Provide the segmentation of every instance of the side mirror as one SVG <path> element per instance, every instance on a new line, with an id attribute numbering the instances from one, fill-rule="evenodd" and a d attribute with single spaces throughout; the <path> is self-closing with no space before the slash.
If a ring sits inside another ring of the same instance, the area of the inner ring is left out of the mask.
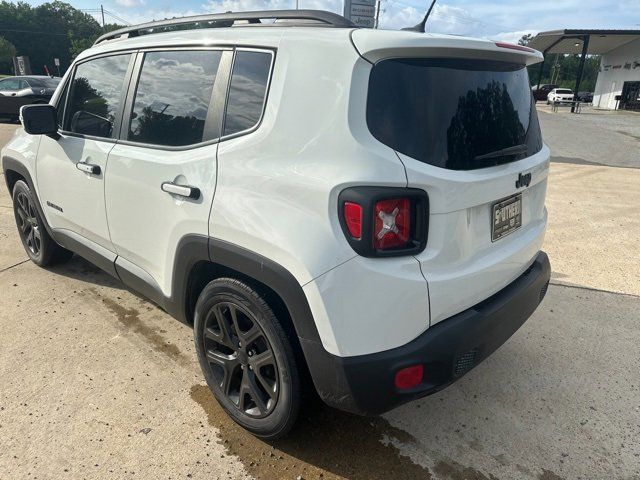
<path id="1" fill-rule="evenodd" d="M 20 108 L 20 116 L 24 129 L 28 134 L 37 135 L 56 135 L 58 130 L 56 109 L 51 105 L 46 104 L 42 105 L 25 105 Z"/>

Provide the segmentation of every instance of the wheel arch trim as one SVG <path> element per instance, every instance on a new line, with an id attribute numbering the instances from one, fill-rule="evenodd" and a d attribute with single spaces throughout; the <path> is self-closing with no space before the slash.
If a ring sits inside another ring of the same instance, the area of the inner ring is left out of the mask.
<path id="1" fill-rule="evenodd" d="M 28 168 L 23 163 L 12 157 L 6 155 L 2 157 L 2 170 L 4 174 L 7 188 L 10 194 L 12 194 L 12 186 L 10 183 L 10 179 L 11 175 L 8 175 L 8 172 L 14 172 L 24 178 L 35 200 L 36 207 L 40 216 L 43 220 L 43 222 L 48 234 L 55 239 L 55 237 L 47 221 L 32 178 Z"/>

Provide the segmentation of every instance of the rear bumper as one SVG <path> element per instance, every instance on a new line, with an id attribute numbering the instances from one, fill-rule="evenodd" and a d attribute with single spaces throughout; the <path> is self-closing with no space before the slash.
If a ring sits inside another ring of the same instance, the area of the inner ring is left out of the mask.
<path id="1" fill-rule="evenodd" d="M 551 271 L 547 255 L 540 251 L 530 268 L 522 275 L 502 290 L 480 303 L 431 327 L 416 339 L 401 347 L 378 353 L 353 357 L 338 357 L 330 354 L 315 342 L 304 343 L 305 353 L 310 364 L 316 389 L 326 403 L 337 408 L 359 414 L 380 414 L 404 403 L 437 392 L 460 378 L 493 352 L 515 333 L 536 309 L 546 293 Z M 424 365 L 425 379 L 419 386 L 408 390 L 397 390 L 394 385 L 395 374 L 399 369 L 416 364 Z"/>

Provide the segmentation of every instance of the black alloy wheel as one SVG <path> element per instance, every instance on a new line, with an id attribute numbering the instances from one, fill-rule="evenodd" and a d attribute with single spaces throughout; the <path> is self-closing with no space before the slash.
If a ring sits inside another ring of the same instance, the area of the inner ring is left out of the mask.
<path id="1" fill-rule="evenodd" d="M 234 421 L 258 437 L 272 439 L 284 436 L 295 423 L 301 403 L 301 388 L 299 370 L 291 339 L 272 310 L 265 292 L 242 281 L 231 278 L 219 278 L 208 283 L 199 296 L 195 307 L 194 324 L 194 339 L 199 362 L 209 387 L 219 403 Z"/>
<path id="2" fill-rule="evenodd" d="M 12 195 L 15 219 L 19 235 L 28 256 L 36 264 L 43 267 L 50 266 L 68 260 L 73 254 L 56 243 L 48 232 L 48 228 L 39 211 L 36 198 L 25 181 L 19 180 L 13 185 Z"/>
<path id="3" fill-rule="evenodd" d="M 36 257 L 40 256 L 42 245 L 42 232 L 38 221 L 36 208 L 27 192 L 18 191 L 15 200 L 16 221 L 21 239 L 26 248 L 32 255 Z"/>
<path id="4" fill-rule="evenodd" d="M 277 402 L 279 390 L 278 369 L 272 349 L 265 335 L 252 313 L 236 303 L 220 301 L 212 307 L 206 319 L 204 332 L 206 357 L 222 393 L 243 413 L 253 418 L 263 418 L 272 412 Z"/>

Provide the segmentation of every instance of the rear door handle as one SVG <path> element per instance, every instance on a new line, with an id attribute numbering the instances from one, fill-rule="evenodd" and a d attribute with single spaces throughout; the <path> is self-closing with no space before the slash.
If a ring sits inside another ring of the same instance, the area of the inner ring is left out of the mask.
<path id="1" fill-rule="evenodd" d="M 99 175 L 101 172 L 101 168 L 99 165 L 91 164 L 84 162 L 77 162 L 76 167 L 81 171 L 94 175 Z"/>
<path id="2" fill-rule="evenodd" d="M 172 182 L 165 182 L 161 184 L 161 189 L 166 192 L 169 193 L 189 198 L 196 200 L 200 197 L 200 189 L 195 187 L 189 186 L 178 185 Z"/>

